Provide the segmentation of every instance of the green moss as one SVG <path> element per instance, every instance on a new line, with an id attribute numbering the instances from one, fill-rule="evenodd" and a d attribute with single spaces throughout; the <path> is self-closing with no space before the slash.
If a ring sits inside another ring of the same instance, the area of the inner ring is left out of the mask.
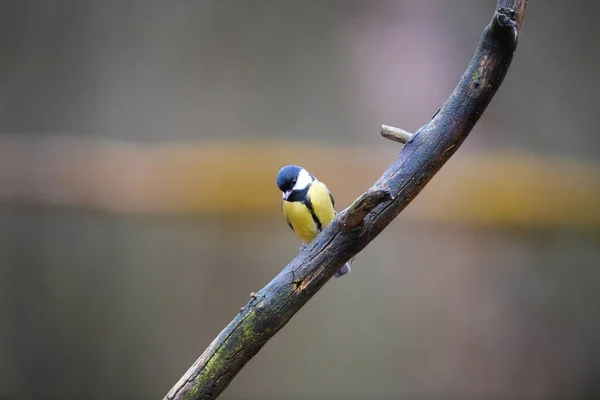
<path id="1" fill-rule="evenodd" d="M 187 392 L 185 393 L 184 400 L 194 400 L 196 395 L 198 391 L 198 387 L 196 384 L 196 382 L 194 382 L 194 386 Z"/>
<path id="2" fill-rule="evenodd" d="M 240 351 L 244 348 L 247 343 L 251 341 L 256 334 L 255 329 L 254 331 L 255 322 L 254 320 L 256 316 L 254 312 L 251 311 L 244 322 L 241 327 L 241 332 L 238 334 L 236 347 L 236 352 Z"/>
<path id="3" fill-rule="evenodd" d="M 201 373 L 197 376 L 194 382 L 195 389 L 196 391 L 207 383 L 213 380 L 213 378 L 217 375 L 219 371 L 223 370 L 226 357 L 222 348 L 214 354 L 206 364 L 203 369 Z"/>
<path id="4" fill-rule="evenodd" d="M 230 336 L 222 346 L 217 350 L 206 364 L 201 372 L 196 378 L 194 382 L 195 392 L 201 387 L 210 382 L 214 382 L 215 377 L 224 374 L 225 370 L 229 368 L 228 363 L 235 354 L 240 351 L 255 337 L 256 315 L 252 309 L 244 318 L 238 328 L 238 332 Z"/>
<path id="5" fill-rule="evenodd" d="M 237 340 L 239 341 L 241 345 L 245 344 L 247 341 L 251 340 L 255 333 L 253 329 L 253 322 L 255 316 L 254 312 L 251 312 L 252 317 L 248 321 L 243 324 L 242 328 L 241 337 L 241 338 Z"/>

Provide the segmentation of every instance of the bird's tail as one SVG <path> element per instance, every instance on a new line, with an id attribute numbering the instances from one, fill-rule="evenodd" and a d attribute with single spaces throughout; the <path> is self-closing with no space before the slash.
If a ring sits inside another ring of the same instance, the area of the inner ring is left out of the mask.
<path id="1" fill-rule="evenodd" d="M 351 272 L 351 265 L 354 259 L 354 257 L 351 259 L 337 271 L 336 272 L 334 276 L 337 278 L 341 277 Z"/>

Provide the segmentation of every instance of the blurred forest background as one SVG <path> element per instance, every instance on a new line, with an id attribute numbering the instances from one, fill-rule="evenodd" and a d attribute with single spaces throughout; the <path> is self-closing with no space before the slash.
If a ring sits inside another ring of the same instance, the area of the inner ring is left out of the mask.
<path id="1" fill-rule="evenodd" d="M 429 120 L 457 83 L 494 11 L 495 0 L 184 1 L 9 0 L 0 2 L 0 397 L 4 399 L 161 398 L 246 302 L 297 254 L 299 242 L 283 221 L 275 176 L 281 165 L 301 164 L 330 186 L 341 210 L 369 187 L 402 148 L 378 136 L 383 123 L 413 131 Z M 595 30 L 600 7 L 596 1 L 531 0 L 515 60 L 501 89 L 463 147 L 396 221 L 356 258 L 352 275 L 329 283 L 246 367 L 221 397 L 227 399 L 407 398 L 590 398 L 600 393 L 600 173 L 598 136 L 599 50 Z"/>

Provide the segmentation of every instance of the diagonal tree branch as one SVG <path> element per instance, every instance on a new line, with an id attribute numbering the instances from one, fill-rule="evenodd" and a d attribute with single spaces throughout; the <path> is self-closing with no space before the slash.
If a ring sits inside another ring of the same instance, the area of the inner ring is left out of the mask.
<path id="1" fill-rule="evenodd" d="M 335 273 L 348 260 L 359 252 L 385 228 L 410 202 L 461 145 L 493 97 L 505 76 L 513 57 L 526 6 L 526 0 L 498 0 L 493 18 L 484 31 L 472 61 L 454 91 L 430 121 L 417 131 L 411 141 L 404 147 L 399 156 L 370 189 L 362 195 L 347 209 L 341 212 L 310 245 L 297 256 L 269 283 L 259 291 L 210 345 L 167 395 L 166 399 L 215 399 L 228 385 L 241 369 Z"/>

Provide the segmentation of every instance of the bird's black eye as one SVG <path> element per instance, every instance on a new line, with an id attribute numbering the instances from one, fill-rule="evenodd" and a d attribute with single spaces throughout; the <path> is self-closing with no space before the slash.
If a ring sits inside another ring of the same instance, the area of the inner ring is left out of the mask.
<path id="1" fill-rule="evenodd" d="M 297 179 L 295 178 L 293 180 L 292 178 L 291 184 L 292 189 L 295 185 L 297 181 Z"/>

